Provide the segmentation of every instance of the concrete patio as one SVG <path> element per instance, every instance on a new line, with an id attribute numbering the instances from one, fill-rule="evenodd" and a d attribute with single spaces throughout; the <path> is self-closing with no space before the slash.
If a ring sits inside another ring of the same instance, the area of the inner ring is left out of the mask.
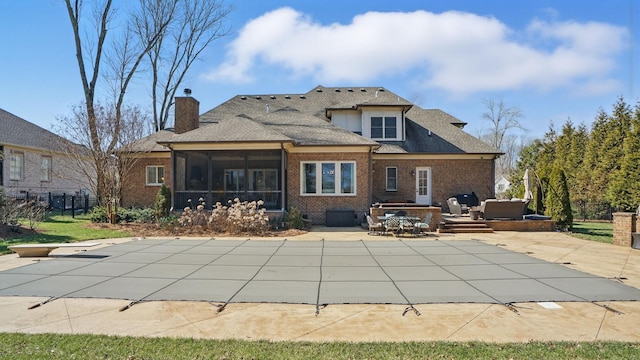
<path id="1" fill-rule="evenodd" d="M 407 304 L 331 304 L 316 311 L 316 307 L 302 304 L 248 303 L 228 303 L 222 312 L 218 304 L 201 301 L 147 301 L 138 303 L 121 312 L 131 301 L 122 299 L 61 298 L 46 302 L 50 297 L 4 296 L 0 300 L 4 310 L 0 315 L 0 331 L 35 333 L 47 332 L 111 334 L 142 336 L 161 336 L 316 341 L 394 341 L 427 340 L 518 342 L 533 340 L 589 341 L 600 340 L 639 341 L 640 335 L 635 329 L 640 318 L 640 301 L 554 302 L 528 302 L 506 305 L 493 303 L 445 303 L 415 304 L 415 311 L 407 311 Z M 640 252 L 630 248 L 580 240 L 555 232 L 520 233 L 504 231 L 490 234 L 437 234 L 414 241 L 439 240 L 445 242 L 472 239 L 588 274 L 594 275 L 640 289 Z M 357 228 L 315 228 L 311 232 L 288 239 L 299 241 L 347 241 L 364 240 L 371 242 L 398 239 L 371 235 Z M 0 257 L 0 271 L 34 263 L 40 259 L 19 258 L 14 254 Z M 74 249 L 56 249 L 46 261 L 58 255 L 72 254 Z M 101 240 L 102 246 L 136 240 L 132 239 Z M 42 302 L 46 303 L 31 310 L 27 309 Z M 410 244 L 414 239 L 402 239 Z M 283 239 L 267 238 L 272 242 Z"/>

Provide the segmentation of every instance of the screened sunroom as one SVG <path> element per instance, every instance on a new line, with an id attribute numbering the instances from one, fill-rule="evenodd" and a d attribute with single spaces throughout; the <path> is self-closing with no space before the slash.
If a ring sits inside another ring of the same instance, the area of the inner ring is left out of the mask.
<path id="1" fill-rule="evenodd" d="M 200 199 L 204 200 L 206 209 L 209 209 L 218 202 L 225 204 L 230 200 L 237 198 L 241 201 L 264 201 L 264 207 L 269 210 L 279 210 L 283 208 L 284 170 L 284 150 L 212 150 L 210 151 L 175 151 L 173 159 L 174 163 L 174 209 L 181 209 L 190 205 L 197 205 Z"/>

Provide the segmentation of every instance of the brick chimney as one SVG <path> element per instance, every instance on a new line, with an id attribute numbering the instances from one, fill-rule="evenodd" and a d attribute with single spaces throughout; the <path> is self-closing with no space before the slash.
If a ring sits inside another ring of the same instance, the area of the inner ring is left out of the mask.
<path id="1" fill-rule="evenodd" d="M 175 118 L 174 132 L 177 134 L 181 134 L 199 128 L 199 101 L 189 96 L 184 97 L 175 97 L 175 106 L 174 110 Z"/>

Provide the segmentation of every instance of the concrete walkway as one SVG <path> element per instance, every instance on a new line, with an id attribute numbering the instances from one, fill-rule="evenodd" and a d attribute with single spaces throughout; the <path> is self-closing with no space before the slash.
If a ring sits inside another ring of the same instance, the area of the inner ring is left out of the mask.
<path id="1" fill-rule="evenodd" d="M 532 340 L 590 341 L 599 340 L 640 341 L 637 325 L 640 321 L 640 301 L 599 302 L 523 303 L 510 308 L 499 304 L 439 304 L 415 305 L 421 316 L 412 311 L 403 314 L 405 305 L 329 305 L 316 316 L 314 306 L 283 304 L 229 304 L 220 313 L 215 305 L 205 302 L 170 301 L 142 302 L 120 312 L 130 301 L 103 299 L 56 299 L 31 310 L 27 309 L 48 299 L 31 297 L 0 297 L 0 332 L 45 333 L 84 333 L 141 336 L 157 336 L 287 341 L 417 341 L 437 340 L 458 341 L 524 342 Z M 497 232 L 492 234 L 429 235 L 442 240 L 462 240 L 477 239 L 551 262 L 560 263 L 569 268 L 604 277 L 617 279 L 627 285 L 640 289 L 640 251 L 612 245 L 580 240 L 558 233 L 538 233 Z M 315 228 L 310 233 L 288 238 L 298 240 L 381 240 L 390 238 L 369 235 L 364 231 L 353 228 Z M 8 269 L 38 261 L 11 255 L 0 256 L 0 270 Z M 73 253 L 74 249 L 65 248 L 53 251 L 52 256 Z M 133 239 L 100 240 L 104 246 Z"/>

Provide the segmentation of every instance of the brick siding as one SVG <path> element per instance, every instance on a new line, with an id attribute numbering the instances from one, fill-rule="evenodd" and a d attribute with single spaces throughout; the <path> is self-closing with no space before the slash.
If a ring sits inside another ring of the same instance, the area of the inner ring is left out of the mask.
<path id="1" fill-rule="evenodd" d="M 293 153 L 288 155 L 287 162 L 287 203 L 289 207 L 296 207 L 302 214 L 306 214 L 314 224 L 325 224 L 326 214 L 327 209 L 354 209 L 359 220 L 369 209 L 371 202 L 369 195 L 370 191 L 370 153 Z M 300 182 L 301 184 L 300 171 L 300 163 L 304 161 L 355 161 L 356 165 L 356 196 L 351 196 L 301 195 Z"/>
<path id="2" fill-rule="evenodd" d="M 632 233 L 636 232 L 637 227 L 636 226 L 637 218 L 636 214 L 632 213 L 622 212 L 617 212 L 613 214 L 613 244 L 628 247 L 632 245 Z"/>
<path id="3" fill-rule="evenodd" d="M 122 206 L 129 207 L 152 207 L 155 201 L 155 198 L 160 186 L 150 186 L 146 185 L 146 166 L 164 166 L 164 171 L 165 185 L 171 188 L 172 172 L 170 158 L 147 158 L 145 157 L 138 160 L 129 175 L 123 189 Z"/>
<path id="4" fill-rule="evenodd" d="M 388 201 L 403 200 L 415 201 L 416 196 L 415 192 L 416 188 L 414 171 L 416 167 L 430 167 L 432 172 L 432 205 L 441 206 L 447 211 L 446 200 L 453 195 L 457 194 L 474 192 L 478 197 L 479 201 L 495 197 L 494 186 L 494 172 L 493 159 L 459 159 L 409 160 L 405 159 L 393 160 L 380 160 L 374 158 L 372 192 L 374 200 Z M 398 167 L 398 191 L 386 191 L 386 167 Z"/>

